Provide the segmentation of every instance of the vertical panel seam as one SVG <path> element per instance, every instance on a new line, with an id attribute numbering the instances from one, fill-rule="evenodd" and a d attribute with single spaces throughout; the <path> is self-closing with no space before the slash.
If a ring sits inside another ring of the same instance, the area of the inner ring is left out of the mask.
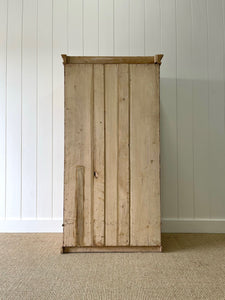
<path id="1" fill-rule="evenodd" d="M 84 48 L 84 1 L 86 0 L 82 0 L 82 41 L 83 55 L 84 56 L 85 49 Z"/>
<path id="2" fill-rule="evenodd" d="M 117 207 L 117 240 L 117 244 L 118 246 L 119 238 L 119 228 L 120 224 L 119 215 L 119 179 L 118 181 L 119 175 L 119 166 L 120 168 L 119 161 L 119 139 L 119 129 L 120 125 L 119 114 L 119 70 L 119 65 L 116 65 L 117 77 L 117 82 L 116 80 L 117 88 L 117 99 L 116 103 L 117 107 L 117 185 L 116 183 L 117 191 L 117 203 L 116 201 Z"/>
<path id="3" fill-rule="evenodd" d="M 180 217 L 179 208 L 179 183 L 178 179 L 179 167 L 179 162 L 178 157 L 179 159 L 178 150 L 179 152 L 179 147 L 178 142 L 179 144 L 178 137 L 178 91 L 177 86 L 178 88 L 178 82 L 177 78 L 178 70 L 177 56 L 178 52 L 178 43 L 177 39 L 178 35 L 177 16 L 177 0 L 175 0 L 175 9 L 176 31 L 175 29 L 176 37 L 176 138 L 177 162 L 177 219 L 181 218 Z"/>
<path id="4" fill-rule="evenodd" d="M 193 192 L 192 190 L 193 198 L 193 204 L 192 202 L 193 210 L 193 219 L 195 219 L 195 180 L 195 143 L 194 145 L 195 138 L 194 125 L 195 121 L 194 114 L 194 106 L 193 87 L 193 79 L 191 79 L 191 84 L 192 102 L 192 159 L 193 167 L 192 171 L 193 177 L 192 181 L 193 183 Z M 192 1 L 194 0 L 191 0 L 190 3 L 191 21 L 191 42 L 193 45 L 193 3 Z M 191 61 L 193 61 L 193 48 L 191 45 Z"/>
<path id="5" fill-rule="evenodd" d="M 8 11 L 9 11 L 8 7 L 9 5 L 7 0 L 7 11 L 6 28 L 6 63 L 5 76 L 6 80 L 5 85 L 5 106 L 5 209 L 4 215 L 5 213 L 5 220 L 6 218 L 7 198 L 7 111 L 8 95 L 7 90 L 8 82 L 7 84 L 8 78 L 8 40 Z"/>
<path id="6" fill-rule="evenodd" d="M 38 90 L 39 84 L 38 77 L 39 73 L 38 66 L 39 59 L 38 54 L 39 56 L 38 41 L 38 28 L 39 22 L 38 18 L 39 18 L 38 4 L 38 0 L 36 2 L 37 6 L 37 10 L 36 29 L 36 48 L 37 46 L 36 55 L 36 220 L 38 216 L 38 140 L 39 142 L 38 135 L 38 124 L 39 126 L 38 117 L 39 113 L 38 108 L 38 99 L 39 95 Z"/>
<path id="7" fill-rule="evenodd" d="M 93 219 L 94 214 L 93 210 L 94 208 L 94 175 L 93 177 L 94 169 L 94 127 L 94 66 L 96 65 L 92 64 L 92 85 L 91 110 L 90 124 L 91 140 L 91 175 L 90 173 L 91 179 L 91 221 L 91 245 L 95 244 L 94 243 L 94 222 L 93 224 L 94 218 Z"/>
<path id="8" fill-rule="evenodd" d="M 130 135 L 131 131 L 130 112 L 131 110 L 130 105 L 131 107 L 130 94 L 130 64 L 128 64 L 128 102 L 129 100 L 128 105 L 128 140 L 129 146 L 128 151 L 128 165 L 129 171 L 128 169 L 129 177 L 129 188 L 128 186 L 129 192 L 129 241 L 128 245 L 131 245 L 131 155 L 130 151 L 131 147 L 131 137 L 130 139 L 131 133 Z"/>
<path id="9" fill-rule="evenodd" d="M 65 0 L 67 1 L 66 4 L 66 41 L 67 55 L 69 51 L 69 45 L 68 41 L 69 43 L 69 37 L 68 39 L 69 33 L 69 0 Z"/>
<path id="10" fill-rule="evenodd" d="M 20 194 L 20 219 L 22 219 L 22 200 L 23 192 L 22 188 L 23 184 L 23 178 L 22 176 L 23 172 L 22 168 L 23 164 L 23 154 L 22 156 L 23 150 L 23 137 L 22 133 L 23 125 L 23 30 L 24 25 L 23 14 L 24 4 L 24 0 L 22 0 L 21 5 L 22 5 L 21 10 L 21 135 L 20 140 L 21 144 L 20 151 L 21 149 L 20 157 L 21 155 L 20 169 L 21 167 L 20 173 L 21 177 Z"/>
<path id="11" fill-rule="evenodd" d="M 146 55 L 146 0 L 144 0 L 144 55 Z"/>
<path id="12" fill-rule="evenodd" d="M 208 109 L 208 170 L 210 170 L 211 161 L 210 160 L 210 123 L 210 99 L 209 94 L 210 90 L 209 79 L 209 60 L 207 59 L 207 93 L 208 97 L 207 101 Z M 208 15 L 208 1 L 206 1 L 206 12 L 207 30 L 207 57 L 208 59 L 209 53 L 208 47 L 209 43 L 209 36 L 208 32 L 209 28 Z M 211 217 L 211 204 L 212 206 L 211 199 L 211 183 L 209 186 L 208 196 L 209 194 L 209 199 L 208 203 L 209 207 L 209 220 Z"/>
<path id="13" fill-rule="evenodd" d="M 52 136 L 51 143 L 51 151 L 52 155 L 51 160 L 51 182 L 51 219 L 53 219 L 53 206 L 54 204 L 53 197 L 54 179 L 53 181 L 54 174 L 53 170 L 54 166 L 53 161 L 54 163 L 54 152 L 53 148 L 54 142 L 54 126 L 53 128 L 54 122 L 54 100 L 53 83 L 53 79 L 54 75 L 53 70 L 54 72 L 53 61 L 53 38 L 54 32 L 53 28 L 54 22 L 54 4 L 54 0 L 52 0 L 52 31 L 51 38 L 52 36 L 51 47 L 52 45 L 51 54 L 51 70 L 52 74 L 51 83 L 51 88 L 52 92 L 51 99 L 51 127 L 52 125 L 51 132 Z"/>
<path id="14" fill-rule="evenodd" d="M 104 94 L 104 247 L 106 244 L 106 112 L 105 95 L 105 90 L 106 92 L 105 83 L 105 64 L 103 64 L 103 76 Z"/>
<path id="15" fill-rule="evenodd" d="M 113 0 L 113 56 L 115 56 L 115 0 Z"/>
<path id="16" fill-rule="evenodd" d="M 98 57 L 100 53 L 100 36 L 99 32 L 100 22 L 100 16 L 99 18 L 100 14 L 100 5 L 99 4 L 100 0 L 98 0 L 98 4 L 97 2 L 98 6 Z"/>

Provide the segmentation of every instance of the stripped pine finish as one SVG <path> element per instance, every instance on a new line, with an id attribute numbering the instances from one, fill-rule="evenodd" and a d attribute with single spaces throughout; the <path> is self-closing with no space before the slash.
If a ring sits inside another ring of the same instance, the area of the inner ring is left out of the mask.
<path id="1" fill-rule="evenodd" d="M 69 57 L 63 55 L 65 71 L 65 139 L 64 202 L 64 227 L 63 252 L 110 252 L 161 251 L 160 211 L 159 144 L 159 72 L 162 55 L 142 58 L 129 57 L 83 57 Z"/>
<path id="2" fill-rule="evenodd" d="M 118 85 L 118 78 L 117 80 L 118 72 L 118 65 L 105 65 L 105 123 L 105 138 L 106 136 L 105 145 L 105 152 L 106 150 L 105 162 L 106 183 L 105 200 L 105 245 L 109 246 L 113 246 L 117 245 L 117 206 L 118 168 Z"/>
<path id="3" fill-rule="evenodd" d="M 105 177 L 104 172 L 104 67 L 100 64 L 95 64 L 94 67 L 94 127 L 94 138 L 93 140 L 94 146 L 93 150 L 94 154 L 94 172 L 96 172 L 94 178 L 94 186 L 93 217 L 94 237 L 93 243 L 97 246 L 104 246 L 104 221 L 105 201 L 104 203 L 105 195 L 104 186 L 105 182 L 104 177 Z"/>

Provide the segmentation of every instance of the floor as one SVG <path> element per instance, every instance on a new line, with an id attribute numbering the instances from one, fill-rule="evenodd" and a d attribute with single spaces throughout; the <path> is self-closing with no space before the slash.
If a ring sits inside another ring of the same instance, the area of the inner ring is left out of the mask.
<path id="1" fill-rule="evenodd" d="M 164 299 L 211 299 L 216 300 L 225 299 L 225 234 L 163 234 L 163 253 L 124 253 L 60 254 L 60 249 L 62 238 L 62 234 L 0 234 L 0 300 L 11 299 L 42 299 L 108 299 Z"/>

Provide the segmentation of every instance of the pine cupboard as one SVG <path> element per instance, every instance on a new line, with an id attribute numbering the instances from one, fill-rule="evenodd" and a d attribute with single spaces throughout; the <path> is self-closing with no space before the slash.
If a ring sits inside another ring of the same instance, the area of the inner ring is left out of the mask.
<path id="1" fill-rule="evenodd" d="M 159 101 L 160 67 L 162 55 L 158 55 L 146 57 L 77 57 L 62 55 L 64 64 L 65 96 L 64 113 L 64 203 L 63 240 L 62 252 L 106 252 L 161 251 L 160 200 L 160 148 L 159 125 Z"/>

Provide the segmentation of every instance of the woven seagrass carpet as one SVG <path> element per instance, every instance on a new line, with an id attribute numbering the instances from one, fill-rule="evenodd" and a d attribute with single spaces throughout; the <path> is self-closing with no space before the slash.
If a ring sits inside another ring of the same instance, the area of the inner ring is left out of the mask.
<path id="1" fill-rule="evenodd" d="M 95 253 L 59 254 L 62 241 L 62 234 L 37 234 L 0 234 L 0 300 L 10 299 L 14 300 L 21 299 L 37 299 L 41 300 L 50 299 L 108 299 L 164 299 L 207 299 L 220 300 L 225 299 L 225 234 L 163 234 L 163 253 Z"/>

